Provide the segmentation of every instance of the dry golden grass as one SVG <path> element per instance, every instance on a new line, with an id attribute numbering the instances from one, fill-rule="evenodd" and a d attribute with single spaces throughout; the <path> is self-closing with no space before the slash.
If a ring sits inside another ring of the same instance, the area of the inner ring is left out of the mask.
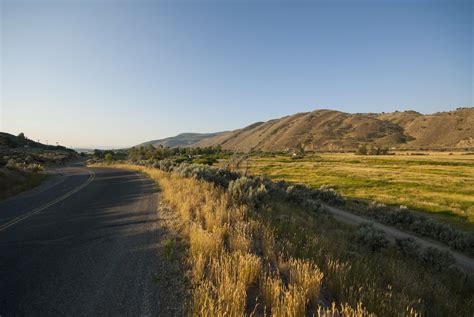
<path id="1" fill-rule="evenodd" d="M 194 224 L 193 224 L 189 230 L 190 252 L 192 258 L 195 259 L 201 257 L 205 259 L 210 259 L 219 256 L 223 250 L 223 233 L 220 228 L 214 231 L 205 230 Z"/>
<path id="2" fill-rule="evenodd" d="M 186 179 L 154 169 L 123 165 L 119 167 L 143 171 L 150 175 L 160 185 L 163 200 L 179 214 L 186 228 L 184 232 L 189 242 L 189 262 L 191 270 L 192 298 L 188 308 L 189 314 L 195 316 L 243 316 L 247 315 L 284 316 L 373 316 L 372 311 L 381 316 L 417 316 L 421 310 L 424 314 L 455 315 L 458 311 L 462 315 L 473 311 L 473 297 L 467 286 L 457 282 L 457 277 L 440 273 L 436 275 L 426 274 L 426 268 L 391 251 L 383 254 L 374 254 L 352 244 L 349 229 L 333 220 L 309 214 L 295 206 L 280 203 L 268 210 L 253 210 L 241 205 L 237 207 L 225 191 L 210 184 L 194 179 Z M 321 301 L 323 289 L 329 302 Z"/>
<path id="3" fill-rule="evenodd" d="M 273 287 L 270 292 L 277 292 L 273 299 L 265 303 L 267 312 L 274 316 L 303 316 L 309 305 L 317 306 L 323 275 L 316 265 L 308 260 L 289 258 L 285 271 L 277 274 L 272 273 L 275 260 L 280 257 L 275 251 L 275 239 L 272 231 L 259 221 L 248 219 L 248 209 L 243 206 L 234 206 L 225 192 L 209 184 L 192 179 L 185 179 L 156 170 L 126 165 L 115 165 L 118 167 L 144 171 L 159 183 L 163 197 L 180 215 L 183 221 L 188 224 L 189 258 L 192 270 L 192 279 L 194 286 L 190 314 L 197 316 L 240 316 L 255 313 L 258 306 L 248 307 L 247 303 L 255 300 L 252 296 L 261 296 L 265 298 L 266 286 L 260 290 L 259 285 L 266 285 L 264 281 L 272 274 Z"/>
<path id="4" fill-rule="evenodd" d="M 47 178 L 47 174 L 40 172 L 26 172 L 15 170 L 10 170 L 6 168 L 0 168 L 0 200 L 13 196 L 23 191 L 33 188 L 37 186 L 43 181 Z"/>
<path id="5" fill-rule="evenodd" d="M 224 193 L 207 184 L 191 180 L 177 179 L 172 176 L 162 175 L 160 182 L 165 199 L 183 215 L 183 220 L 190 221 L 190 230 L 189 234 L 191 262 L 194 280 L 197 286 L 194 290 L 191 311 L 193 315 L 210 316 L 242 316 L 247 310 L 246 306 L 248 290 L 258 277 L 261 271 L 261 259 L 250 253 L 251 243 L 248 225 L 242 221 L 246 211 L 242 208 L 231 208 Z M 189 199 L 191 203 L 183 203 L 183 198 Z M 182 181 L 184 186 L 175 186 Z M 189 181 L 194 182 L 190 187 Z"/>
<path id="6" fill-rule="evenodd" d="M 252 234 L 250 224 L 242 222 L 238 222 L 234 227 L 229 230 L 228 242 L 230 251 L 236 252 L 238 251 L 243 252 L 247 252 L 245 253 L 251 252 L 252 246 Z"/>
<path id="7" fill-rule="evenodd" d="M 300 286 L 305 296 L 313 306 L 317 306 L 317 301 L 319 298 L 322 281 L 324 275 L 317 266 L 310 262 L 299 259 L 295 259 L 291 258 L 288 262 L 288 279 L 290 284 Z"/>
<path id="8" fill-rule="evenodd" d="M 333 302 L 331 307 L 321 308 L 323 307 L 318 307 L 317 315 L 315 316 L 322 317 L 333 317 L 337 316 L 344 317 L 352 317 L 363 316 L 372 317 L 377 315 L 369 313 L 363 306 L 361 302 L 357 304 L 356 308 L 352 308 L 349 304 L 341 304 L 338 308 L 334 302 Z M 406 316 L 415 317 L 420 316 L 412 310 L 411 313 L 413 314 L 405 314 Z"/>
<path id="9" fill-rule="evenodd" d="M 301 316 L 305 315 L 308 304 L 312 307 L 317 307 L 323 278 L 323 274 L 316 265 L 306 260 L 290 258 L 289 260 L 279 264 L 279 274 L 284 275 L 289 284 L 285 286 L 281 278 L 275 274 L 264 275 L 261 279 L 261 288 L 266 310 L 270 310 L 273 316 Z"/>

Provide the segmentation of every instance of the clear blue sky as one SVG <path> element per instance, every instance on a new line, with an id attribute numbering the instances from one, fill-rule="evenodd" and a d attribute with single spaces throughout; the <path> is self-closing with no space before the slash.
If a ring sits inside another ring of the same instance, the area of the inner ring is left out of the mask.
<path id="1" fill-rule="evenodd" d="M 473 1 L 305 1 L 114 1 L 110 0 L 18 1 L 1 1 L 1 107 L 0 130 L 16 134 L 22 131 L 30 137 L 71 146 L 126 146 L 183 132 L 210 132 L 239 128 L 254 122 L 320 108 L 327 108 L 350 112 L 376 112 L 412 109 L 425 113 L 448 110 L 461 106 L 473 106 Z"/>

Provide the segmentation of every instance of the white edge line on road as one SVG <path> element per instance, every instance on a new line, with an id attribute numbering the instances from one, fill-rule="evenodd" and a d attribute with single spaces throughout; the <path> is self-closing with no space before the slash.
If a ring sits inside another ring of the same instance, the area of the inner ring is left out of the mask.
<path id="1" fill-rule="evenodd" d="M 89 170 L 90 175 L 86 182 L 83 183 L 79 186 L 66 193 L 39 207 L 16 218 L 0 226 L 0 232 L 16 224 L 49 207 L 59 202 L 64 200 L 87 186 L 93 181 L 95 177 L 95 173 Z"/>

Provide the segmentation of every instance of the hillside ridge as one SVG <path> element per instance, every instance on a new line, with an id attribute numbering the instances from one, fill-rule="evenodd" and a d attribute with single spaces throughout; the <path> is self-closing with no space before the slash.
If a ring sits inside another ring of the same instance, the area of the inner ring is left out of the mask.
<path id="1" fill-rule="evenodd" d="M 137 146 L 153 145 L 154 146 L 177 147 L 184 147 L 192 145 L 206 138 L 217 137 L 224 132 L 210 133 L 193 133 L 188 132 L 184 133 L 181 133 L 175 136 L 170 137 L 166 138 L 153 140 L 142 143 Z"/>
<path id="2" fill-rule="evenodd" d="M 193 145 L 202 147 L 219 145 L 226 149 L 244 151 L 258 150 L 267 151 L 282 151 L 300 148 L 316 151 L 341 151 L 354 150 L 361 144 L 372 144 L 397 149 L 424 149 L 428 150 L 443 149 L 474 149 L 474 108 L 459 108 L 452 111 L 440 112 L 425 115 L 411 110 L 388 113 L 356 113 L 352 114 L 334 110 L 323 109 L 291 115 L 228 132 L 215 137 L 207 138 Z"/>

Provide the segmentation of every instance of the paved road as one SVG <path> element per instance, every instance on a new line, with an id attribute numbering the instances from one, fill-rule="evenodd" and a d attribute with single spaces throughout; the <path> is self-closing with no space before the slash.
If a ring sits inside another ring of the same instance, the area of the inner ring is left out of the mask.
<path id="1" fill-rule="evenodd" d="M 153 281 L 153 267 L 159 262 L 157 247 L 162 231 L 158 223 L 156 192 L 152 181 L 137 173 L 112 169 L 90 169 L 82 167 L 71 167 L 58 170 L 46 183 L 35 189 L 0 203 L 0 316 L 37 316 L 158 315 L 157 286 Z"/>
<path id="2" fill-rule="evenodd" d="M 371 219 L 366 218 L 335 207 L 324 204 L 323 205 L 326 209 L 333 214 L 335 218 L 346 223 L 350 224 L 373 223 L 375 227 L 384 231 L 389 237 L 396 238 L 411 238 L 424 247 L 433 247 L 451 252 L 457 262 L 459 267 L 469 274 L 474 274 L 474 259 L 468 256 L 450 249 L 450 248 L 440 243 L 424 238 L 422 238 L 411 233 L 399 230 L 399 229 L 375 222 Z"/>

